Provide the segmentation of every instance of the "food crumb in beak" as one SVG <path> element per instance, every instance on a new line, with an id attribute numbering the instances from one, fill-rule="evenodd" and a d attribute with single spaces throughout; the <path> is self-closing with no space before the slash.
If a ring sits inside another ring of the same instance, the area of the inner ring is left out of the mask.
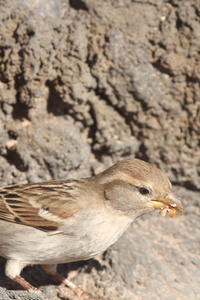
<path id="1" fill-rule="evenodd" d="M 161 209 L 159 213 L 160 216 L 165 217 L 166 214 L 169 208 L 170 207 L 166 206 L 162 208 Z"/>
<path id="2" fill-rule="evenodd" d="M 169 209 L 168 211 L 169 213 L 169 217 L 172 218 L 176 215 L 176 210 L 172 209 Z"/>
<path id="3" fill-rule="evenodd" d="M 170 206 L 166 206 L 162 208 L 161 207 L 161 211 L 160 209 L 159 215 L 164 217 L 168 211 L 169 214 L 169 217 L 172 218 L 176 215 L 176 210 L 172 208 L 168 207 Z"/>

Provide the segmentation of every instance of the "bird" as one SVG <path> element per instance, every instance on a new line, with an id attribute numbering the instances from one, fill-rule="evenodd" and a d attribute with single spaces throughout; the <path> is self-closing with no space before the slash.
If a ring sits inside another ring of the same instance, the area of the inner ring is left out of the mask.
<path id="1" fill-rule="evenodd" d="M 90 259 L 96 255 L 103 252 L 118 240 L 131 223 L 143 215 L 158 209 L 163 217 L 168 211 L 170 217 L 183 214 L 184 208 L 182 203 L 173 191 L 171 183 L 164 173 L 155 166 L 136 158 L 128 158 L 118 162 L 106 170 L 95 176 L 79 179 L 64 179 L 35 183 L 22 184 L 0 187 L 0 255 L 6 259 L 5 274 L 28 291 L 42 293 L 19 275 L 24 267 L 30 265 L 41 265 L 44 270 L 66 284 L 81 299 L 96 299 L 87 293 L 57 272 L 57 264 Z"/>

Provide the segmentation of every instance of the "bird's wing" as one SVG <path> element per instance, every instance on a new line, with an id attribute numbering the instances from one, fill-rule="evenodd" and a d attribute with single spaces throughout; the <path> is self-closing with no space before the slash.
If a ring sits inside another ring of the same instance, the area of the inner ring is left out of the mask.
<path id="1" fill-rule="evenodd" d="M 50 232 L 57 230 L 60 224 L 66 219 L 74 214 L 79 209 L 79 205 L 77 202 L 75 197 L 73 196 L 77 188 L 78 181 L 74 180 L 58 180 L 56 181 L 51 181 L 39 183 L 33 183 L 29 184 L 8 186 L 0 188 L 0 219 L 7 221 L 21 224 L 34 227 L 45 231 Z"/>

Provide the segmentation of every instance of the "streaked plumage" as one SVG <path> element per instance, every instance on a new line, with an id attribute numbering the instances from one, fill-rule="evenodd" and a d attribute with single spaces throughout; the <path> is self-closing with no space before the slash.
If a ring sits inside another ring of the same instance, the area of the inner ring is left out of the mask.
<path id="1" fill-rule="evenodd" d="M 156 167 L 137 159 L 130 159 L 121 161 L 99 175 L 79 180 L 59 180 L 46 182 L 9 186 L 0 188 L 0 255 L 7 258 L 6 275 L 20 283 L 17 279 L 23 267 L 29 264 L 54 264 L 87 259 L 105 250 L 120 237 L 132 221 L 144 214 L 152 211 L 156 208 L 173 209 L 174 213 L 180 214 L 183 208 L 181 203 L 171 190 L 171 184 L 165 175 Z"/>

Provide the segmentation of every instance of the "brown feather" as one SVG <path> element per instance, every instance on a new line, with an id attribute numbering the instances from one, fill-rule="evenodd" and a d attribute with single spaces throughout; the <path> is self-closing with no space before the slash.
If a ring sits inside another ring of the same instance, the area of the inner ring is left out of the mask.
<path id="1" fill-rule="evenodd" d="M 62 221 L 71 216 L 77 211 L 79 207 L 75 198 L 71 195 L 73 190 L 76 190 L 76 180 L 59 180 L 53 181 L 20 185 L 16 185 L 0 188 L 0 219 L 34 227 L 42 230 L 49 231 L 57 230 Z M 62 210 L 59 208 L 62 207 Z"/>

